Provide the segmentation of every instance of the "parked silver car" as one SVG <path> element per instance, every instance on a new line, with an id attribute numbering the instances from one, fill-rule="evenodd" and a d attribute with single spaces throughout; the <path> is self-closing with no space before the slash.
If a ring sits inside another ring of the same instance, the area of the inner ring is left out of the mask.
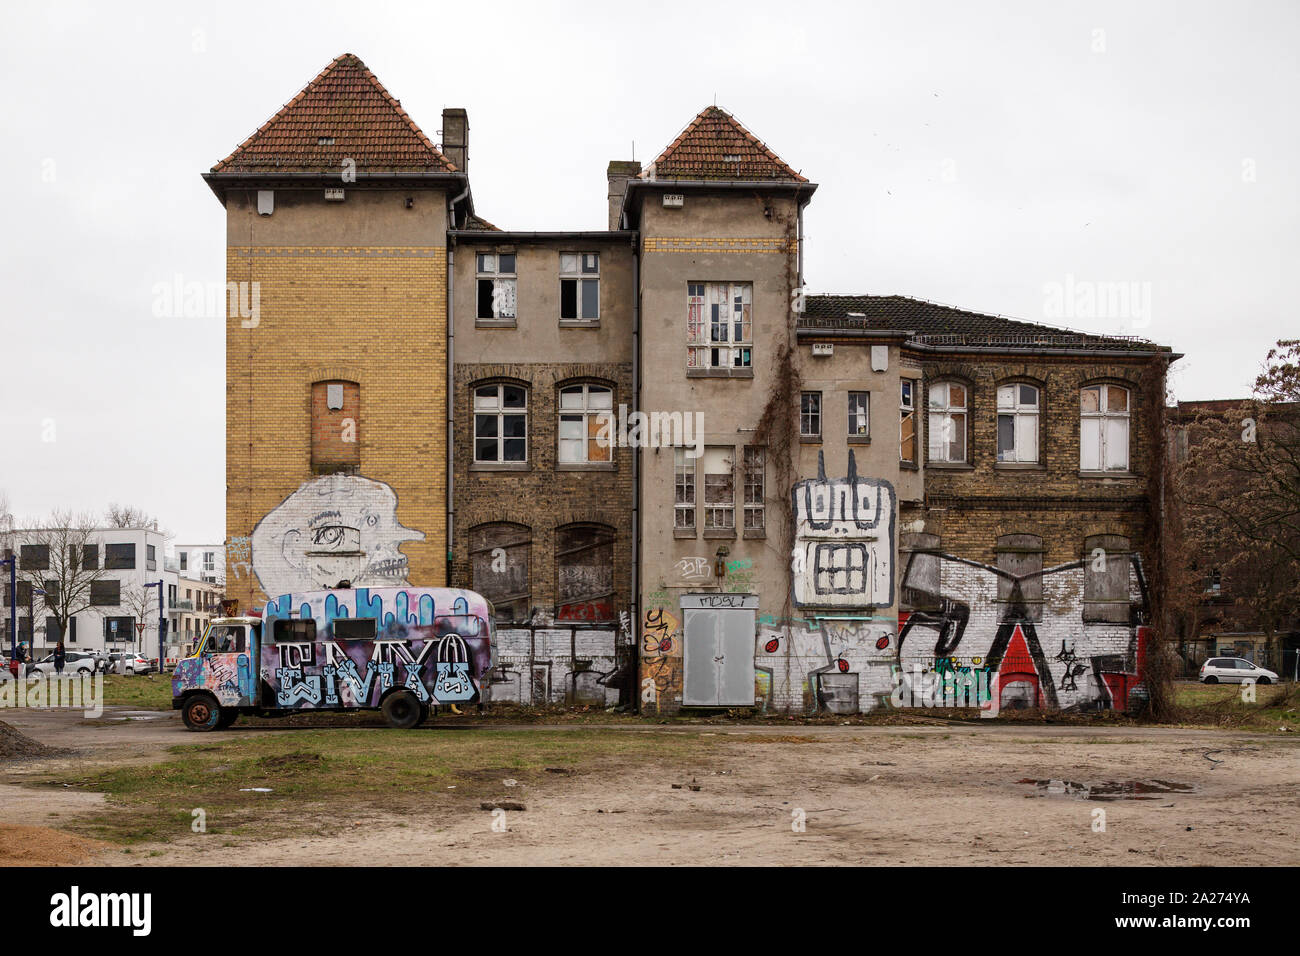
<path id="1" fill-rule="evenodd" d="M 1277 673 L 1259 666 L 1245 659 L 1228 657 L 1209 658 L 1202 666 L 1199 673 L 1199 679 L 1206 684 L 1243 682 L 1247 680 L 1253 680 L 1258 684 L 1270 684 L 1280 679 Z"/>
<path id="2" fill-rule="evenodd" d="M 98 662 L 93 654 L 77 651 L 67 651 L 63 669 L 65 675 L 93 674 L 98 666 Z M 55 673 L 54 655 L 50 654 L 35 662 L 28 665 L 27 670 L 28 674 L 40 672 L 51 675 Z"/>

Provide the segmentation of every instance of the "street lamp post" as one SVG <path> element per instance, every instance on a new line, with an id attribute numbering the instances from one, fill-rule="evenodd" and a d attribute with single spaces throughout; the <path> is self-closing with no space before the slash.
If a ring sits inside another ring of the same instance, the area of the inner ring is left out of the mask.
<path id="1" fill-rule="evenodd" d="M 155 582 L 143 584 L 144 588 L 158 588 L 159 630 L 159 674 L 163 674 L 165 662 L 166 625 L 164 607 L 164 579 Z"/>

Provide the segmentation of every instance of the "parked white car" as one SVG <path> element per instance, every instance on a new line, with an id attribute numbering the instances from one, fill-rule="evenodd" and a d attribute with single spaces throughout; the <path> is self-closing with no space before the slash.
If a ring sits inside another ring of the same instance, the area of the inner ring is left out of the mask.
<path id="1" fill-rule="evenodd" d="M 1209 658 L 1202 666 L 1199 673 L 1199 679 L 1206 684 L 1242 682 L 1253 679 L 1257 684 L 1270 684 L 1280 679 L 1278 674 L 1244 659 L 1227 657 Z"/>
<path id="2" fill-rule="evenodd" d="M 109 655 L 107 666 L 107 673 L 132 675 L 150 673 L 156 669 L 155 662 L 138 654 L 113 652 Z"/>
<path id="3" fill-rule="evenodd" d="M 77 651 L 67 651 L 63 671 L 63 675 L 77 675 L 94 673 L 99 663 L 93 654 Z M 55 674 L 54 655 L 50 654 L 28 666 L 27 673 L 30 674 L 39 672 L 51 675 Z"/>

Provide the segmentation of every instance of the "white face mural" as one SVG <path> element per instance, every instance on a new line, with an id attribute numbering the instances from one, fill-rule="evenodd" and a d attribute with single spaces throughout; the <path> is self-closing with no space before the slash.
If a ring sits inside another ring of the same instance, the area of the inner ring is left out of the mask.
<path id="1" fill-rule="evenodd" d="M 401 542 L 424 539 L 424 533 L 402 526 L 396 518 L 397 496 L 388 484 L 357 476 L 327 475 L 308 481 L 260 521 L 252 533 L 252 567 L 265 594 L 272 595 L 329 588 L 348 580 L 353 587 L 401 586 L 408 583 L 408 559 L 398 550 Z"/>
<path id="2" fill-rule="evenodd" d="M 849 451 L 847 479 L 826 479 L 820 452 L 818 478 L 801 481 L 794 486 L 795 548 L 792 565 L 795 605 L 802 607 L 887 607 L 893 604 L 894 576 L 895 491 L 889 481 L 857 477 L 854 453 Z"/>

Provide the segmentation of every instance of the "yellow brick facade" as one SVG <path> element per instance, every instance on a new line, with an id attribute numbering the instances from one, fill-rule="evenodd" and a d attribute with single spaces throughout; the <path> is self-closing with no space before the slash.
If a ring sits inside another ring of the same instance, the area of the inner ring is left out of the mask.
<path id="1" fill-rule="evenodd" d="M 446 584 L 447 287 L 445 246 L 230 246 L 227 250 L 227 281 L 259 283 L 260 311 L 256 319 L 227 319 L 227 596 L 239 601 L 241 608 L 261 606 L 269 596 L 259 585 L 254 527 L 305 483 L 316 479 L 311 470 L 311 383 L 340 378 L 360 383 L 359 477 L 390 486 L 396 497 L 395 520 L 424 538 L 400 543 L 411 585 L 436 587 Z"/>

